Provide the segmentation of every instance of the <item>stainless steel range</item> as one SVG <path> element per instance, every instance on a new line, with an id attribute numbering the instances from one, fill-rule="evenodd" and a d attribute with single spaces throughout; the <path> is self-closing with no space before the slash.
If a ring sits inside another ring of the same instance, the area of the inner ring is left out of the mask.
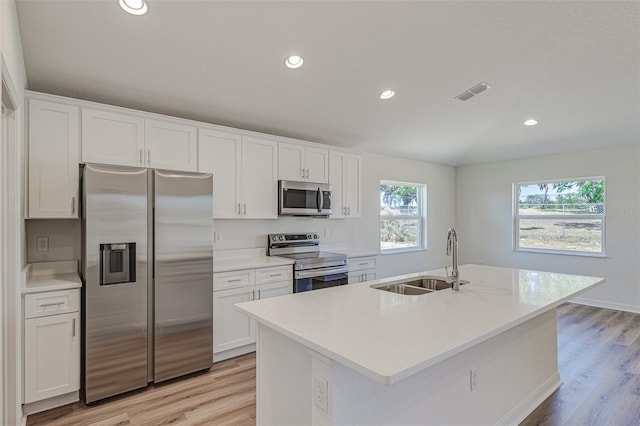
<path id="1" fill-rule="evenodd" d="M 348 284 L 348 257 L 343 254 L 320 251 L 319 242 L 319 235 L 315 233 L 305 233 L 303 234 L 268 234 L 268 255 L 285 257 L 294 259 L 294 273 L 293 292 L 301 292 Z"/>

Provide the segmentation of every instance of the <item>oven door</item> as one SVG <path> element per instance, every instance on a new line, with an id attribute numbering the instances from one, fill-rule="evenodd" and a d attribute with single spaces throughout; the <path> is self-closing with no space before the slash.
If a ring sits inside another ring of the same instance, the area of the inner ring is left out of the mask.
<path id="1" fill-rule="evenodd" d="M 347 268 L 327 268 L 327 270 L 319 271 L 311 271 L 309 270 L 296 272 L 294 280 L 294 293 L 314 290 L 348 284 L 348 279 Z"/>

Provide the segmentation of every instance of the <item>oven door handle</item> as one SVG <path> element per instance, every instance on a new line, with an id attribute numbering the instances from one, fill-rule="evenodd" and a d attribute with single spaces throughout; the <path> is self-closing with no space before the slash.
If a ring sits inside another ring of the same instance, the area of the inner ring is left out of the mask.
<path id="1" fill-rule="evenodd" d="M 342 273 L 346 274 L 348 271 L 348 266 L 343 266 L 345 267 L 327 268 L 310 270 L 300 271 L 295 271 L 295 279 L 300 279 L 317 277 L 322 276 L 338 274 Z"/>

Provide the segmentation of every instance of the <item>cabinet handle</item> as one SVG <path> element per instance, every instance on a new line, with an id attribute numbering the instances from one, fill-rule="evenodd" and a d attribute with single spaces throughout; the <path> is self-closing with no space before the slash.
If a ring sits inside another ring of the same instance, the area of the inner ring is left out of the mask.
<path id="1" fill-rule="evenodd" d="M 241 203 L 238 203 L 238 214 L 241 215 Z"/>
<path id="2" fill-rule="evenodd" d="M 258 294 L 258 300 L 262 299 L 261 298 L 261 290 L 259 289 L 257 290 Z"/>
<path id="3" fill-rule="evenodd" d="M 246 203 L 244 203 L 243 208 L 243 214 L 246 215 L 247 213 L 247 207 Z"/>
<path id="4" fill-rule="evenodd" d="M 147 165 L 150 165 L 150 149 L 148 149 L 147 152 Z"/>
<path id="5" fill-rule="evenodd" d="M 300 176 L 304 178 L 305 176 L 305 169 L 303 168 L 301 169 L 300 170 Z"/>
<path id="6" fill-rule="evenodd" d="M 306 172 L 306 178 L 309 178 L 309 170 L 307 167 Z"/>
<path id="7" fill-rule="evenodd" d="M 251 293 L 251 300 L 255 300 L 255 290 L 252 290 Z"/>
<path id="8" fill-rule="evenodd" d="M 233 280 L 228 280 L 229 283 L 238 282 L 243 281 L 240 279 L 231 279 Z"/>
<path id="9" fill-rule="evenodd" d="M 142 165 L 143 165 L 143 149 L 141 148 L 138 150 L 139 154 L 139 164 Z"/>
<path id="10" fill-rule="evenodd" d="M 350 216 L 351 215 L 350 212 L 350 206 L 347 207 L 347 213 L 348 211 L 347 215 Z"/>
<path id="11" fill-rule="evenodd" d="M 65 303 L 63 302 L 54 302 L 52 303 L 46 303 L 38 305 L 41 307 L 57 306 L 62 305 Z"/>
<path id="12" fill-rule="evenodd" d="M 367 264 L 367 262 L 363 262 L 361 263 L 357 264 L 360 266 L 368 265 Z"/>
<path id="13" fill-rule="evenodd" d="M 71 203 L 71 207 L 72 211 L 70 212 L 73 214 L 75 214 L 75 197 L 72 197 Z"/>
<path id="14" fill-rule="evenodd" d="M 271 274 L 268 276 L 272 277 L 276 277 L 281 276 L 283 275 L 280 273 L 276 274 Z"/>
<path id="15" fill-rule="evenodd" d="M 76 329 L 76 322 L 75 317 L 72 322 L 72 337 L 75 337 L 76 333 L 75 331 Z"/>

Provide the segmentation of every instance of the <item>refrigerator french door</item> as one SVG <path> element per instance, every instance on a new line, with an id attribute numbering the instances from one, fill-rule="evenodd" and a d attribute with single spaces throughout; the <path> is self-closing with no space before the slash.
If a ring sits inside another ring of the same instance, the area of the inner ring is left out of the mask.
<path id="1" fill-rule="evenodd" d="M 212 175 L 85 164 L 82 168 L 82 193 L 83 357 L 83 396 L 87 403 L 146 386 L 148 382 L 158 382 L 211 367 L 212 361 Z"/>

